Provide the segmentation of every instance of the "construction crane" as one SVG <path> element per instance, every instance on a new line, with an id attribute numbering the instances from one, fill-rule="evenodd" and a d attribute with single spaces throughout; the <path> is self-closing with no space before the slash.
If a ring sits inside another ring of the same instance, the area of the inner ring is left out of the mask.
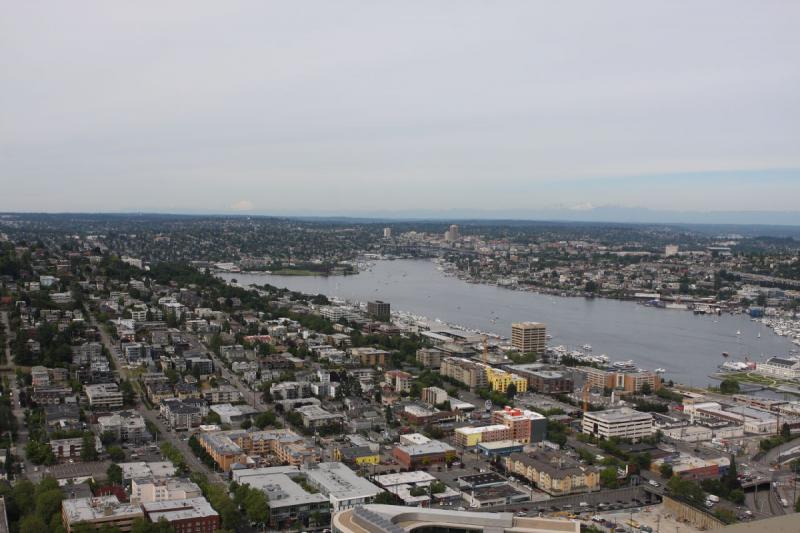
<path id="1" fill-rule="evenodd" d="M 583 412 L 589 412 L 589 408 L 590 386 L 588 382 L 585 382 L 582 389 L 582 408 Z"/>

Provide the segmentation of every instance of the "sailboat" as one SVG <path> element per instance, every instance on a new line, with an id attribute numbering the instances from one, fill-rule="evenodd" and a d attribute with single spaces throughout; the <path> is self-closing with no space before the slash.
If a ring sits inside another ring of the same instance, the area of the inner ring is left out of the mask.
<path id="1" fill-rule="evenodd" d="M 737 330 L 736 334 L 737 336 L 741 335 L 741 331 L 739 330 Z"/>
<path id="2" fill-rule="evenodd" d="M 759 332 L 758 331 L 757 338 L 761 338 L 761 333 Z"/>

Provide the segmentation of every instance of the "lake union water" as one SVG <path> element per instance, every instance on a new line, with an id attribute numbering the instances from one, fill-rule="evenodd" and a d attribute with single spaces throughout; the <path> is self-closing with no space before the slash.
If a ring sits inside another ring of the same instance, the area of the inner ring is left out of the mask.
<path id="1" fill-rule="evenodd" d="M 550 346 L 562 345 L 574 350 L 585 344 L 591 345 L 595 354 L 607 354 L 612 361 L 632 359 L 638 366 L 647 369 L 666 368 L 665 378 L 697 386 L 706 386 L 713 381 L 707 377 L 725 360 L 721 354 L 728 351 L 730 360 L 743 360 L 745 356 L 758 361 L 770 356 L 789 354 L 793 346 L 789 341 L 743 315 L 698 316 L 688 311 L 651 308 L 628 301 L 559 297 L 505 289 L 493 286 L 468 283 L 440 272 L 432 261 L 422 260 L 379 261 L 369 270 L 354 276 L 315 277 L 248 274 L 224 274 L 225 279 L 236 278 L 240 284 L 268 284 L 309 294 L 322 294 L 360 301 L 380 299 L 391 303 L 392 308 L 466 327 L 510 337 L 511 322 L 536 321 L 545 323 L 549 334 L 553 335 Z"/>

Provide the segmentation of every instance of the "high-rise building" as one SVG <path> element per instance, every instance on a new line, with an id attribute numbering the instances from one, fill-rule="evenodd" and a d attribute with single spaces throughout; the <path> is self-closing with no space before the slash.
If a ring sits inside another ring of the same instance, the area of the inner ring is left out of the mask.
<path id="1" fill-rule="evenodd" d="M 389 320 L 391 315 L 390 308 L 390 303 L 377 300 L 368 302 L 367 306 L 368 314 L 374 318 L 378 320 Z"/>
<path id="2" fill-rule="evenodd" d="M 516 323 L 512 324 L 512 346 L 523 353 L 531 353 L 544 354 L 546 345 L 546 328 L 545 324 L 536 322 L 524 322 L 522 323 Z"/>
<path id="3" fill-rule="evenodd" d="M 392 229 L 389 227 L 385 227 L 383 230 L 383 237 L 386 238 L 391 238 L 392 236 Z"/>
<path id="4" fill-rule="evenodd" d="M 450 226 L 448 230 L 445 233 L 445 241 L 452 242 L 458 240 L 460 236 L 459 226 L 454 224 Z"/>

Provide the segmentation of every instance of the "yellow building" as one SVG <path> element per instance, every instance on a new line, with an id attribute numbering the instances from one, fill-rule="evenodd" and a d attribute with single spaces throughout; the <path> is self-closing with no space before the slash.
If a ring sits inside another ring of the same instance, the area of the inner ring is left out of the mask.
<path id="1" fill-rule="evenodd" d="M 338 461 L 356 465 L 376 465 L 380 463 L 380 458 L 378 453 L 365 446 L 353 446 L 355 447 L 341 448 L 335 448 L 333 456 L 335 461 Z"/>
<path id="2" fill-rule="evenodd" d="M 526 379 L 516 374 L 510 373 L 503 370 L 497 369 L 490 367 L 486 367 L 487 380 L 492 390 L 503 393 L 505 394 L 511 382 L 515 384 L 517 393 L 527 392 L 528 384 Z"/>

